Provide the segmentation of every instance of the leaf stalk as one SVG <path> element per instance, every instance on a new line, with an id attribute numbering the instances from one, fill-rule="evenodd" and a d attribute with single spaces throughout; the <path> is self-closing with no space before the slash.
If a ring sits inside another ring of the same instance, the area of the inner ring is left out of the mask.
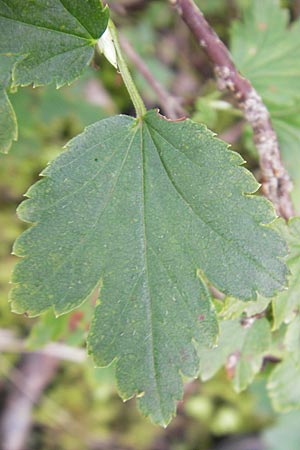
<path id="1" fill-rule="evenodd" d="M 125 85 L 135 109 L 136 115 L 138 119 L 144 116 L 146 112 L 146 108 L 144 103 L 139 93 L 131 75 L 124 57 L 122 51 L 119 40 L 117 30 L 112 20 L 110 18 L 108 25 L 108 29 L 107 29 L 113 44 L 115 50 L 117 67 L 121 75 Z M 98 45 L 98 46 L 102 52 L 102 48 Z M 105 48 L 104 51 L 105 54 Z"/>

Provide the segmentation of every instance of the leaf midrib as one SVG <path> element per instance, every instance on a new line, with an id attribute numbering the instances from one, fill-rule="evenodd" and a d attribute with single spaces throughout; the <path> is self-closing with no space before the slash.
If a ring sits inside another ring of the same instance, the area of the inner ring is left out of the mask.
<path id="1" fill-rule="evenodd" d="M 143 135 L 143 127 L 140 127 L 140 145 L 142 165 L 141 176 L 142 174 L 141 186 L 142 198 L 141 213 L 143 230 L 144 238 L 144 261 L 146 280 L 146 284 L 148 295 L 145 299 L 146 315 L 146 319 L 150 329 L 150 334 L 149 334 L 151 350 L 150 348 L 150 362 L 153 372 L 153 377 L 155 384 L 161 417 L 164 417 L 162 410 L 159 385 L 157 377 L 157 365 L 156 360 L 154 354 L 154 334 L 153 330 L 152 309 L 152 300 L 150 290 L 149 274 L 148 261 L 147 242 L 146 219 L 146 202 L 145 198 L 146 188 L 145 176 L 146 170 L 145 157 L 145 153 Z"/>

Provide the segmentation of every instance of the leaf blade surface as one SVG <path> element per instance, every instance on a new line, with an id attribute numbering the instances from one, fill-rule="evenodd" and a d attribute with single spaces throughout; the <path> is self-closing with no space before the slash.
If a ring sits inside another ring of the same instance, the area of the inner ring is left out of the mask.
<path id="1" fill-rule="evenodd" d="M 274 298 L 273 303 L 274 324 L 274 328 L 278 329 L 283 322 L 287 324 L 293 321 L 300 312 L 300 218 L 294 218 L 289 221 L 289 226 L 282 222 L 277 225 L 281 230 L 282 235 L 284 235 L 289 246 L 290 252 L 287 259 L 287 263 L 291 273 L 289 281 L 289 286 L 288 290 L 282 291 Z"/>
<path id="2" fill-rule="evenodd" d="M 243 193 L 256 191 L 257 184 L 252 176 L 240 166 L 242 162 L 240 156 L 232 152 L 207 129 L 190 121 L 170 122 L 150 110 L 140 122 L 127 116 L 119 116 L 101 121 L 89 127 L 69 144 L 69 149 L 47 167 L 43 174 L 45 178 L 32 187 L 27 194 L 29 198 L 19 208 L 21 219 L 35 224 L 18 239 L 14 248 L 15 253 L 23 258 L 16 267 L 13 277 L 14 287 L 11 297 L 13 310 L 36 315 L 54 306 L 56 314 L 62 314 L 78 306 L 101 285 L 101 291 L 89 337 L 89 349 L 98 365 L 107 365 L 116 360 L 116 373 L 120 394 L 126 399 L 138 394 L 140 409 L 155 422 L 167 424 L 175 410 L 175 403 L 182 395 L 181 373 L 195 377 L 198 370 L 198 357 L 193 341 L 203 345 L 213 345 L 217 332 L 217 322 L 205 281 L 206 278 L 221 290 L 246 300 L 256 297 L 256 291 L 270 296 L 284 284 L 286 271 L 282 257 L 285 253 L 285 245 L 279 235 L 266 224 L 274 218 L 273 209 L 265 199 Z M 261 246 L 267 249 L 262 255 Z"/>
<path id="3" fill-rule="evenodd" d="M 12 144 L 12 142 L 17 140 L 18 133 L 16 116 L 13 108 L 7 94 L 6 90 L 10 83 L 12 71 L 19 58 L 14 56 L 10 56 L 10 57 L 0 54 L 0 115 L 1 119 L 0 126 L 0 152 L 4 153 L 8 152 Z"/>
<path id="4" fill-rule="evenodd" d="M 299 39 L 300 21 L 298 20 L 289 27 L 289 14 L 287 9 L 281 9 L 279 0 L 266 0 L 262 2 L 258 0 L 254 0 L 245 11 L 243 22 L 235 22 L 232 27 L 231 34 L 231 51 L 238 68 L 253 84 L 265 101 L 281 104 L 289 104 L 299 97 L 300 81 L 300 48 Z"/>
<path id="5" fill-rule="evenodd" d="M 58 87 L 69 84 L 80 75 L 91 60 L 93 55 L 93 48 L 97 39 L 102 35 L 106 28 L 108 20 L 108 8 L 103 9 L 100 1 L 96 0 L 73 1 L 69 0 L 53 0 L 49 1 L 39 0 L 29 1 L 7 0 L 0 3 L 0 53 L 23 55 L 24 57 L 15 68 L 12 82 L 14 86 L 22 86 L 32 84 L 36 86 L 48 84 L 54 81 Z"/>

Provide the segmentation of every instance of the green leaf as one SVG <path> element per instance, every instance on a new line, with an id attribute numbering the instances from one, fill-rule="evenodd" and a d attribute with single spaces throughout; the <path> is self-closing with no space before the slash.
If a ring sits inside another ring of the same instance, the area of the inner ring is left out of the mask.
<path id="1" fill-rule="evenodd" d="M 293 321 L 288 325 L 285 337 L 284 343 L 288 352 L 291 354 L 291 358 L 293 359 L 295 363 L 299 365 L 300 363 L 300 315 L 297 315 Z"/>
<path id="2" fill-rule="evenodd" d="M 269 105 L 269 109 L 274 127 L 278 137 L 281 153 L 285 168 L 287 169 L 291 177 L 293 183 L 292 198 L 296 212 L 296 214 L 300 214 L 300 175 L 299 171 L 300 163 L 300 154 L 299 150 L 300 146 L 300 106 L 298 100 L 293 106 L 284 108 L 282 105 Z"/>
<path id="3" fill-rule="evenodd" d="M 5 90 L 0 90 L 0 114 L 1 118 L 0 127 L 0 152 L 7 153 L 12 145 L 12 142 L 17 140 L 17 134 L 18 136 L 16 117 L 12 106 L 8 98 Z"/>
<path id="4" fill-rule="evenodd" d="M 109 13 L 107 8 L 103 8 L 99 0 L 6 0 L 0 2 L 0 53 L 21 55 L 25 56 L 15 67 L 12 82 L 13 86 L 26 85 L 32 84 L 38 86 L 55 82 L 58 87 L 70 83 L 79 76 L 90 62 L 93 56 L 95 44 L 107 27 Z"/>
<path id="5" fill-rule="evenodd" d="M 51 341 L 56 341 L 60 340 L 69 345 L 81 346 L 85 343 L 87 332 L 94 310 L 93 302 L 86 302 L 81 308 L 64 315 L 56 317 L 51 309 L 41 315 L 40 319 L 34 323 L 30 330 L 30 333 L 26 341 L 26 347 L 31 350 L 39 349 Z"/>
<path id="6" fill-rule="evenodd" d="M 285 342 L 286 338 L 287 327 L 288 326 L 283 324 L 278 330 L 272 330 L 272 341 L 270 347 L 267 354 L 276 359 L 281 360 L 286 357 L 286 346 Z"/>
<path id="7" fill-rule="evenodd" d="M 278 228 L 280 228 L 282 235 L 286 238 L 290 251 L 287 261 L 288 266 L 291 272 L 288 289 L 278 294 L 273 301 L 274 324 L 274 328 L 278 329 L 282 323 L 289 323 L 294 319 L 297 314 L 300 314 L 300 218 L 295 218 L 290 220 L 288 227 L 283 221 L 279 224 Z"/>
<path id="8" fill-rule="evenodd" d="M 268 389 L 274 408 L 279 411 L 288 411 L 295 408 L 300 408 L 300 313 L 300 218 L 292 218 L 287 226 L 283 221 L 278 223 L 278 229 L 281 229 L 281 234 L 286 238 L 290 251 L 287 261 L 290 271 L 289 290 L 278 294 L 273 301 L 274 328 L 277 329 L 283 324 L 287 324 L 282 346 L 285 351 L 282 356 L 283 360 L 272 372 L 268 382 Z"/>
<path id="9" fill-rule="evenodd" d="M 0 54 L 0 115 L 1 119 L 0 126 L 0 152 L 7 153 L 12 145 L 12 142 L 17 140 L 18 133 L 16 117 L 12 106 L 6 92 L 6 89 L 10 83 L 12 70 L 18 59 L 18 57 L 8 57 Z"/>
<path id="10" fill-rule="evenodd" d="M 264 431 L 262 436 L 266 449 L 271 450 L 295 450 L 300 448 L 300 436 L 299 429 L 300 415 L 300 411 L 294 411 L 289 413 L 278 416 L 276 423 L 270 428 Z"/>
<path id="11" fill-rule="evenodd" d="M 288 28 L 289 20 L 288 10 L 280 9 L 280 0 L 253 0 L 244 15 L 243 22 L 235 22 L 232 27 L 231 34 L 231 50 L 234 60 L 242 74 L 248 78 L 265 100 L 276 103 L 290 103 L 294 98 L 299 98 L 300 86 L 300 42 L 299 38 L 300 28 L 300 22 L 298 21 Z"/>
<path id="12" fill-rule="evenodd" d="M 259 296 L 255 301 L 250 301 L 246 303 L 245 302 L 232 297 L 227 297 L 224 302 L 223 306 L 220 312 L 219 311 L 219 316 L 225 319 L 235 319 L 240 318 L 240 316 L 244 314 L 248 317 L 255 316 L 253 315 L 261 314 L 268 306 L 272 299 Z"/>
<path id="13" fill-rule="evenodd" d="M 6 89 L 9 85 L 11 81 L 11 77 L 13 68 L 16 63 L 20 57 L 16 56 L 12 56 L 2 55 L 0 53 L 0 83 L 1 89 Z"/>
<path id="14" fill-rule="evenodd" d="M 282 361 L 272 372 L 267 385 L 274 409 L 278 411 L 286 412 L 300 407 L 300 364 L 295 363 L 294 359 L 290 353 L 287 358 Z"/>
<path id="15" fill-rule="evenodd" d="M 30 331 L 30 334 L 26 342 L 27 346 L 30 350 L 35 350 L 40 348 L 46 345 L 51 341 L 56 340 L 62 337 L 66 332 L 67 327 L 69 319 L 68 315 L 61 316 L 57 318 L 54 315 L 51 309 L 41 316 L 40 320 L 34 324 Z"/>
<path id="16" fill-rule="evenodd" d="M 220 334 L 218 344 L 215 348 L 211 349 L 200 348 L 199 352 L 200 356 L 200 376 L 204 382 L 212 377 L 225 365 L 228 375 L 232 380 L 235 390 L 239 391 L 243 390 L 253 381 L 254 377 L 261 369 L 263 358 L 270 345 L 271 339 L 271 332 L 269 322 L 264 318 L 258 320 L 250 319 L 245 322 L 238 320 L 229 320 L 221 321 L 220 326 Z"/>
<path id="17" fill-rule="evenodd" d="M 274 217 L 273 208 L 267 200 L 249 194 L 257 189 L 258 185 L 251 174 L 241 167 L 242 159 L 204 127 L 189 120 L 173 122 L 164 119 L 155 111 L 149 111 L 141 121 L 123 115 L 103 120 L 89 127 L 69 144 L 68 150 L 51 163 L 43 173 L 44 178 L 27 192 L 28 199 L 19 207 L 19 215 L 25 221 L 35 224 L 16 241 L 14 252 L 23 258 L 16 267 L 13 277 L 14 287 L 11 296 L 13 311 L 34 316 L 53 306 L 58 315 L 80 306 L 101 284 L 100 301 L 96 308 L 89 339 L 89 349 L 99 366 L 107 365 L 116 359 L 118 386 L 123 399 L 138 394 L 140 408 L 156 422 L 167 424 L 175 410 L 175 401 L 182 396 L 181 373 L 195 377 L 198 369 L 198 358 L 192 340 L 202 345 L 214 343 L 217 330 L 216 320 L 204 279 L 222 291 L 243 299 L 254 299 L 257 291 L 270 297 L 285 283 L 286 269 L 282 257 L 286 253 L 285 244 L 279 234 L 267 225 Z"/>

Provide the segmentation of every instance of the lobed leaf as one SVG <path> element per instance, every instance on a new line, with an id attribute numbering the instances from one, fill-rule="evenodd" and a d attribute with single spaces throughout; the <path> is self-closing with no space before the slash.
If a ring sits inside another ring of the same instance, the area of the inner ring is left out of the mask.
<path id="1" fill-rule="evenodd" d="M 173 122 L 166 120 L 155 111 L 149 111 L 141 121 L 125 116 L 118 116 L 103 120 L 87 128 L 84 133 L 71 141 L 67 150 L 48 166 L 43 173 L 44 179 L 35 184 L 27 193 L 28 199 L 19 208 L 20 218 L 35 225 L 18 237 L 13 251 L 23 259 L 15 267 L 11 297 L 13 311 L 34 316 L 52 307 L 58 315 L 73 309 L 90 297 L 97 288 L 101 288 L 89 337 L 89 348 L 98 366 L 106 366 L 116 359 L 116 375 L 120 393 L 125 400 L 137 394 L 140 409 L 155 422 L 167 424 L 175 410 L 176 401 L 182 397 L 181 374 L 196 376 L 200 362 L 194 345 L 211 345 L 216 341 L 217 323 L 205 280 L 227 294 L 246 300 L 254 299 L 257 292 L 270 297 L 285 284 L 286 268 L 282 259 L 286 251 L 285 244 L 279 234 L 267 224 L 274 219 L 273 208 L 267 200 L 250 194 L 259 187 L 251 174 L 241 167 L 243 160 L 203 126 L 188 120 Z"/>

